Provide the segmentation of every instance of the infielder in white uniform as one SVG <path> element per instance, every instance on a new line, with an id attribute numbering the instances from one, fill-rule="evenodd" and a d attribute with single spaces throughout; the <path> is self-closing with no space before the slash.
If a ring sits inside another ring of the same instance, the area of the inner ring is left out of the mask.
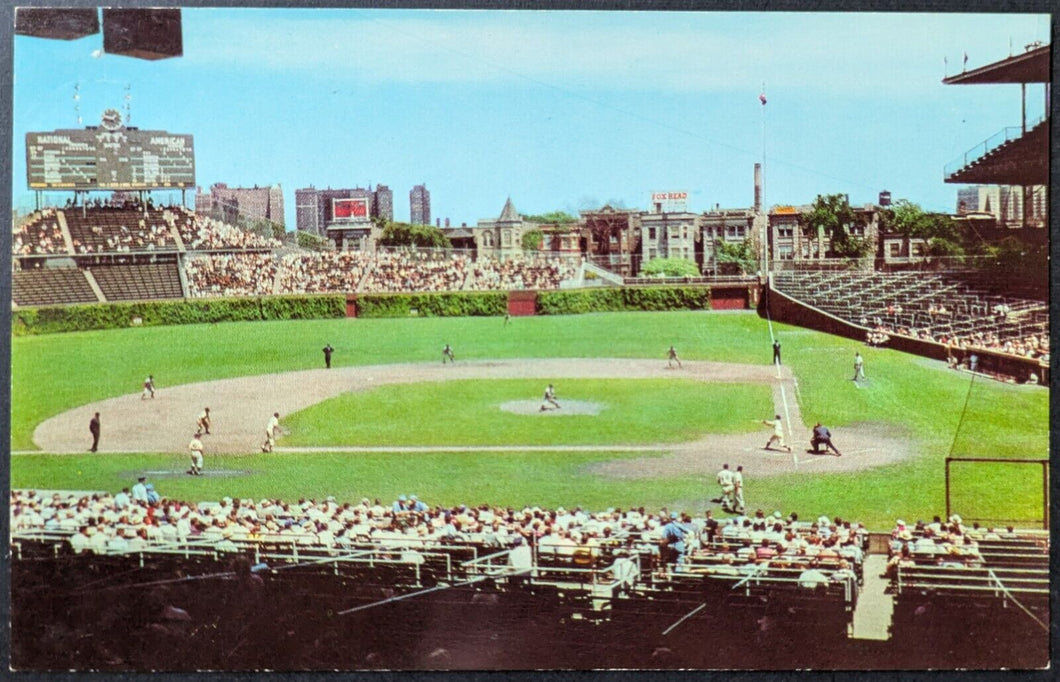
<path id="1" fill-rule="evenodd" d="M 262 452 L 272 452 L 275 441 L 276 434 L 279 428 L 279 414 L 277 411 L 269 420 L 265 428 L 265 442 L 262 447 Z"/>
<path id="2" fill-rule="evenodd" d="M 191 475 L 201 475 L 202 473 L 204 459 L 203 456 L 204 445 L 198 434 L 194 434 L 189 444 L 190 455 L 192 464 L 187 473 Z"/>

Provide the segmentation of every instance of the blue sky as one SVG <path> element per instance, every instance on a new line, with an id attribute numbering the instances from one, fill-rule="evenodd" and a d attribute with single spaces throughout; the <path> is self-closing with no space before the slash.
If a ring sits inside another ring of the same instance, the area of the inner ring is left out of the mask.
<path id="1" fill-rule="evenodd" d="M 933 210 L 954 211 L 957 186 L 942 183 L 942 166 L 1005 127 L 1020 125 L 1020 91 L 1018 85 L 943 86 L 942 77 L 959 71 L 966 52 L 970 69 L 1010 55 L 1034 40 L 1049 40 L 1049 15 L 970 14 L 570 12 L 248 9 L 183 9 L 184 57 L 153 62 L 103 54 L 100 35 L 69 42 L 15 36 L 13 199 L 15 208 L 32 209 L 33 195 L 26 189 L 24 133 L 78 126 L 73 87 L 79 85 L 81 125 L 96 125 L 104 108 L 120 108 L 128 86 L 133 126 L 194 134 L 198 184 L 283 185 L 289 230 L 294 228 L 294 189 L 386 184 L 394 191 L 395 220 L 408 220 L 408 190 L 422 181 L 431 192 L 433 215 L 460 224 L 498 216 L 508 195 L 523 214 L 613 206 L 647 208 L 651 191 L 687 190 L 691 210 L 751 205 L 753 165 L 765 150 L 766 204 L 809 204 L 817 194 L 843 192 L 856 204 L 872 202 L 883 189 Z M 1044 110 L 1043 87 L 1028 87 L 1028 117 L 1040 117 Z M 764 109 L 757 100 L 764 82 L 768 103 Z"/>

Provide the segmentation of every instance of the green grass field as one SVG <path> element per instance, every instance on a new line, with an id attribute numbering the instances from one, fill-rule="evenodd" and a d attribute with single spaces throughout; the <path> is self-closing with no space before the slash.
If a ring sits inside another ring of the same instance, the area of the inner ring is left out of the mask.
<path id="1" fill-rule="evenodd" d="M 685 359 L 765 364 L 771 357 L 767 323 L 750 313 L 672 312 L 517 318 L 508 328 L 494 318 L 257 322 L 78 333 L 12 339 L 12 449 L 33 450 L 32 431 L 43 419 L 91 401 L 137 391 L 145 375 L 154 374 L 159 388 L 188 382 L 319 367 L 325 342 L 335 346 L 338 366 L 409 362 L 439 362 L 441 346 L 451 342 L 459 359 L 577 357 L 659 358 L 672 342 Z M 803 417 L 838 427 L 863 422 L 890 424 L 915 442 L 914 456 L 903 462 L 856 474 L 790 475 L 748 481 L 748 501 L 753 507 L 845 516 L 885 529 L 897 516 L 918 517 L 944 511 L 944 459 L 951 451 L 958 456 L 1048 458 L 1048 390 L 970 379 L 923 359 L 793 327 L 775 325 L 786 363 L 796 374 Z M 598 453 L 532 453 L 256 455 L 212 459 L 211 466 L 249 471 L 244 477 L 158 480 L 164 494 L 189 499 L 213 499 L 224 495 L 293 498 L 331 494 L 341 499 L 382 498 L 413 492 L 435 504 L 475 503 L 670 507 L 699 512 L 713 492 L 712 483 L 694 475 L 631 481 L 607 479 L 586 472 L 590 463 L 635 455 Z M 336 399 L 341 407 L 370 418 L 339 427 L 328 424 L 322 404 L 289 418 L 300 444 L 361 442 L 450 443 L 459 432 L 471 442 L 488 428 L 491 443 L 528 443 L 526 431 L 502 427 L 507 415 L 490 408 L 487 423 L 454 416 L 451 401 L 438 398 L 436 384 L 399 386 Z M 171 455 L 50 456 L 45 453 L 12 457 L 11 486 L 115 490 L 129 483 L 137 471 L 173 469 Z M 955 498 L 996 518 L 1033 520 L 1041 514 L 1041 480 L 1035 466 L 999 468 L 977 465 L 963 469 L 955 483 Z M 659 424 L 673 406 L 672 401 L 621 402 L 651 393 L 634 389 L 635 382 L 578 382 L 563 382 L 562 396 L 611 390 L 616 414 L 645 410 L 642 420 L 607 424 L 607 409 L 578 435 L 592 443 L 665 442 L 666 429 Z M 687 387 L 668 381 L 665 396 L 680 395 L 681 419 L 693 422 L 716 410 L 695 409 L 718 385 Z M 733 425 L 760 403 L 753 386 L 729 386 L 709 400 L 722 400 Z M 481 389 L 470 405 L 475 410 L 525 388 L 505 381 Z M 855 349 L 864 354 L 868 384 L 861 389 L 849 381 Z M 381 416 L 395 406 L 416 418 L 397 431 L 385 425 Z M 725 431 L 724 423 L 701 423 L 692 430 Z M 990 483 L 1000 475 L 1017 477 L 1003 490 Z M 540 382 L 529 382 L 527 397 L 539 399 Z M 960 432 L 953 438 L 967 397 L 969 403 Z M 553 433 L 533 442 L 560 442 Z"/>
<path id="2" fill-rule="evenodd" d="M 729 433 L 745 431 L 747 422 L 761 417 L 762 407 L 772 401 L 770 389 L 763 385 L 721 385 L 681 379 L 675 380 L 567 380 L 562 383 L 562 400 L 597 402 L 604 407 L 600 414 L 538 419 L 499 410 L 503 402 L 539 398 L 542 383 L 538 380 L 458 381 L 388 386 L 364 393 L 350 393 L 319 403 L 284 420 L 293 435 L 283 442 L 288 446 L 392 445 L 405 447 L 437 442 L 455 446 L 493 445 L 510 442 L 524 445 L 627 444 L 685 442 L 707 433 Z M 352 415 L 338 420 L 335 415 Z"/>

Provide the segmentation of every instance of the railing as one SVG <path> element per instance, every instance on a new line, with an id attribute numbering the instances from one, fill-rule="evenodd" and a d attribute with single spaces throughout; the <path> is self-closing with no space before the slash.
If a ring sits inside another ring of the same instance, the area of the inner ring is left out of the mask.
<path id="1" fill-rule="evenodd" d="M 1026 132 L 1022 126 L 1013 126 L 1004 128 L 966 152 L 960 157 L 949 162 L 944 168 L 944 177 L 950 177 L 959 170 L 982 158 L 991 152 L 1010 141 L 1018 139 L 1038 125 L 1045 121 L 1045 117 L 1043 116 L 1027 124 Z"/>
<path id="2" fill-rule="evenodd" d="M 758 282 L 758 278 L 752 274 L 745 276 L 719 276 L 715 277 L 709 276 L 685 277 L 630 277 L 624 278 L 624 285 L 675 285 L 698 284 L 749 284 Z"/>

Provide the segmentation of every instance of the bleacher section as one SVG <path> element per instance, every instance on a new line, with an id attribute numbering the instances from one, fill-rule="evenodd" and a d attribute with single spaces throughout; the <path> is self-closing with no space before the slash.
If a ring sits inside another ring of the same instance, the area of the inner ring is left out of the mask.
<path id="1" fill-rule="evenodd" d="M 99 287 L 108 301 L 163 299 L 183 298 L 177 263 L 167 263 L 136 265 L 108 265 L 91 268 L 91 271 Z"/>
<path id="2" fill-rule="evenodd" d="M 93 208 L 83 211 L 75 208 L 62 211 L 74 248 L 74 254 L 124 253 L 150 251 L 175 251 L 177 246 L 172 230 L 172 217 L 168 222 L 164 214 L 169 211 L 154 209 L 145 212 L 135 209 L 105 208 Z"/>
<path id="3" fill-rule="evenodd" d="M 14 303 L 19 306 L 36 306 L 75 303 L 91 303 L 98 302 L 98 298 L 86 278 L 84 272 L 76 268 L 36 268 L 28 270 L 16 271 L 12 274 L 12 295 Z"/>
<path id="4" fill-rule="evenodd" d="M 965 277 L 963 273 L 940 273 L 917 272 L 888 273 L 843 271 L 839 272 L 780 272 L 773 275 L 774 286 L 788 296 L 846 321 L 869 329 L 938 342 L 956 347 L 986 348 L 1029 357 L 1036 357 L 1048 351 L 1049 314 L 1046 302 L 994 294 L 977 286 L 974 277 Z"/>
<path id="5" fill-rule="evenodd" d="M 64 254 L 68 252 L 56 212 L 50 208 L 32 215 L 19 227 L 13 233 L 12 253 L 16 256 L 25 255 Z"/>

